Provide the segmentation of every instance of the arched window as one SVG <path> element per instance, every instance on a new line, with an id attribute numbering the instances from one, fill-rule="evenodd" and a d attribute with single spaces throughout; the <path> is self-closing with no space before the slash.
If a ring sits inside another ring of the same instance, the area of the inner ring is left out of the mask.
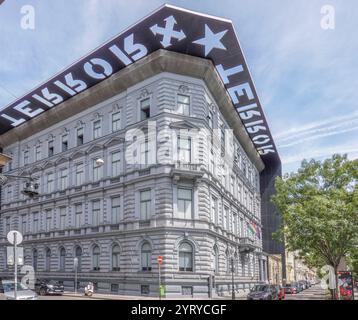
<path id="1" fill-rule="evenodd" d="M 33 267 L 34 271 L 37 271 L 38 261 L 38 253 L 37 249 L 34 249 L 33 252 Z"/>
<path id="2" fill-rule="evenodd" d="M 93 254 L 92 256 L 93 270 L 98 271 L 100 270 L 100 249 L 97 245 L 93 247 L 92 254 Z"/>
<path id="3" fill-rule="evenodd" d="M 82 251 L 81 247 L 77 246 L 79 247 L 76 247 L 75 252 L 75 256 L 78 260 L 78 264 L 77 269 L 79 271 L 81 271 L 82 259 Z"/>
<path id="4" fill-rule="evenodd" d="M 66 254 L 66 250 L 62 247 L 60 250 L 60 271 L 65 271 L 65 264 Z"/>
<path id="5" fill-rule="evenodd" d="M 214 249 L 214 273 L 218 273 L 219 271 L 219 251 L 217 246 L 215 244 Z"/>
<path id="6" fill-rule="evenodd" d="M 141 263 L 142 271 L 150 271 L 151 269 L 151 256 L 152 250 L 150 245 L 148 242 L 144 242 L 141 248 Z"/>
<path id="7" fill-rule="evenodd" d="M 48 247 L 46 250 L 46 256 L 45 267 L 46 271 L 50 271 L 51 263 L 51 251 Z"/>
<path id="8" fill-rule="evenodd" d="M 112 270 L 115 271 L 119 271 L 120 269 L 120 249 L 119 245 L 114 245 L 112 248 Z"/>
<path id="9" fill-rule="evenodd" d="M 179 247 L 179 271 L 193 271 L 193 248 L 191 244 L 187 242 L 182 242 Z"/>

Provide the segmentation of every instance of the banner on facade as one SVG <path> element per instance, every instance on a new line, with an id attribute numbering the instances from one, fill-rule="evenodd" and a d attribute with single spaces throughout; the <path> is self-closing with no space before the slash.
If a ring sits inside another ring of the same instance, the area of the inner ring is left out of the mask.
<path id="1" fill-rule="evenodd" d="M 339 271 L 338 274 L 338 281 L 339 295 L 341 300 L 354 300 L 353 281 L 353 277 L 352 272 L 348 271 Z"/>

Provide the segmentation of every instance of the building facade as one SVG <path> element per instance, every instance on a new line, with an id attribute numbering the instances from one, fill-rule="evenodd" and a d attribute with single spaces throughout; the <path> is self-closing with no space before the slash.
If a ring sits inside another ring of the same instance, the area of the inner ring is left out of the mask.
<path id="1" fill-rule="evenodd" d="M 267 282 L 267 253 L 277 251 L 270 232 L 277 226 L 276 213 L 270 201 L 275 177 L 280 174 L 281 163 L 232 24 L 227 20 L 165 5 L 155 12 L 17 101 L 2 110 L 0 114 L 0 148 L 14 159 L 4 167 L 4 173 L 25 179 L 9 178 L 1 191 L 0 234 L 0 277 L 11 276 L 13 267 L 7 265 L 6 234 L 13 229 L 22 231 L 25 264 L 36 277 L 62 281 L 68 290 L 94 281 L 96 292 L 155 296 L 159 293 L 157 256 L 163 256 L 161 274 L 166 296 L 193 296 L 210 297 L 248 290 L 253 284 Z M 30 198 L 22 192 L 28 188 L 29 176 L 39 184 L 39 196 Z M 75 270 L 79 278 L 75 284 Z M 74 267 L 75 258 L 79 265 Z"/>
<path id="2" fill-rule="evenodd" d="M 305 265 L 304 260 L 300 259 L 297 252 L 286 251 L 286 259 L 287 263 L 286 268 L 287 268 L 286 272 L 287 278 L 284 280 L 288 283 L 290 283 L 302 280 L 306 280 L 314 282 L 317 281 L 317 270 L 313 268 L 309 268 L 309 267 Z"/>
<path id="3" fill-rule="evenodd" d="M 282 285 L 282 279 L 283 281 L 282 274 L 282 259 L 281 255 L 277 254 L 277 255 L 270 254 L 269 256 L 268 254 L 268 282 L 271 284 L 277 284 Z"/>
<path id="4" fill-rule="evenodd" d="M 25 264 L 34 267 L 36 277 L 60 280 L 69 289 L 74 287 L 74 257 L 79 259 L 78 274 L 79 287 L 92 280 L 98 292 L 111 292 L 125 294 L 157 294 L 158 273 L 157 256 L 163 255 L 162 279 L 167 295 L 196 295 L 223 294 L 231 292 L 231 271 L 234 263 L 235 289 L 239 292 L 262 280 L 265 260 L 262 259 L 262 241 L 253 226 L 260 226 L 260 198 L 259 171 L 242 146 L 241 137 L 233 134 L 222 109 L 202 79 L 165 72 L 160 72 L 118 94 L 113 91 L 113 97 L 70 117 L 63 116 L 63 121 L 28 136 L 20 141 L 3 147 L 4 153 L 12 155 L 13 161 L 4 168 L 4 173 L 37 178 L 40 186 L 40 197 L 30 199 L 21 193 L 24 187 L 21 181 L 9 181 L 2 189 L 0 268 L 4 274 L 11 272 L 6 262 L 6 233 L 11 230 L 19 230 L 24 236 Z M 151 123 L 156 125 L 157 147 L 150 143 Z M 167 149 L 163 147 L 168 134 L 175 136 Z M 178 58 L 165 51 L 162 56 L 174 60 Z M 220 156 L 225 149 L 234 151 L 225 158 Z M 128 163 L 126 154 L 135 154 L 133 163 Z M 103 167 L 96 164 L 98 158 L 105 160 Z M 16 128 L 8 135 L 16 135 Z M 161 155 L 161 164 L 156 160 Z M 199 58 L 188 57 L 192 61 Z"/>

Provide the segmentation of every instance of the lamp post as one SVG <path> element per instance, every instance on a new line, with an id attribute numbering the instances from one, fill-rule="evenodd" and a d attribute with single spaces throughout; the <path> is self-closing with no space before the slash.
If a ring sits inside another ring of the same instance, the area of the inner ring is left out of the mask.
<path id="1" fill-rule="evenodd" d="M 235 300 L 235 296 L 234 281 L 234 259 L 235 258 L 231 257 L 231 265 L 232 281 L 232 300 Z"/>

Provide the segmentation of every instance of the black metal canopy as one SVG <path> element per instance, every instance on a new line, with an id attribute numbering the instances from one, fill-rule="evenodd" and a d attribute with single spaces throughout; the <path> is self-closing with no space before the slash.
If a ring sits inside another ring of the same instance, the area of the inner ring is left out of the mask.
<path id="1" fill-rule="evenodd" d="M 280 160 L 248 68 L 232 23 L 228 20 L 190 11 L 169 5 L 164 5 L 86 56 L 59 73 L 43 84 L 12 103 L 0 111 L 0 135 L 48 110 L 79 93 L 102 81 L 118 71 L 151 53 L 159 49 L 163 49 L 209 59 L 213 62 L 250 137 L 266 166 L 279 164 Z"/>

